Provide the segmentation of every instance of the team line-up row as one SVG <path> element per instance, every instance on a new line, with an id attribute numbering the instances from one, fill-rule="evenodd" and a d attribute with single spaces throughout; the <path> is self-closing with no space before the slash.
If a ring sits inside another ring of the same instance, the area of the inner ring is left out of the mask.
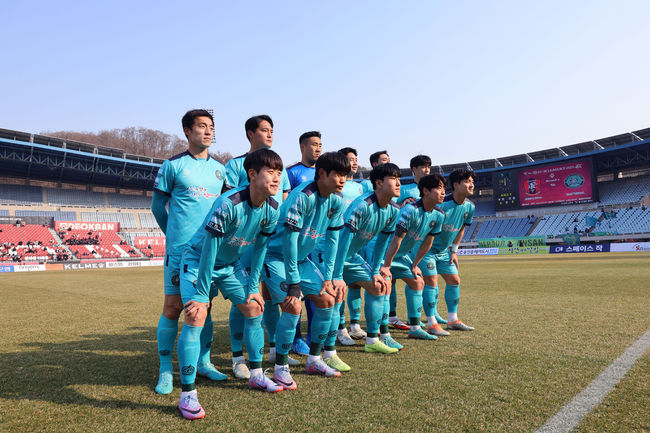
<path id="1" fill-rule="evenodd" d="M 180 314 L 184 311 L 184 323 L 177 345 L 182 390 L 178 408 L 186 419 L 204 418 L 205 411 L 199 402 L 195 382 L 197 374 L 216 381 L 228 378 L 210 362 L 213 325 L 210 310 L 212 299 L 219 293 L 232 303 L 229 319 L 234 377 L 248 379 L 249 388 L 272 392 L 297 389 L 289 368 L 301 362 L 289 356 L 290 351 L 306 356 L 306 372 L 333 378 L 352 369 L 337 355 L 336 344 L 355 345 L 354 339 L 365 339 L 364 352 L 392 355 L 403 347 L 390 335 L 389 327 L 406 330 L 410 339 L 433 340 L 450 334 L 442 328 L 466 331 L 474 329 L 458 319 L 459 284 L 457 248 L 466 226 L 471 224 L 475 207 L 468 198 L 473 194 L 475 174 L 468 170 L 453 171 L 448 180 L 438 174 L 429 174 L 431 159 L 421 154 L 410 160 L 415 182 L 401 186 L 399 168 L 391 163 L 386 150 L 371 154 L 370 178 L 360 183 L 351 180 L 358 167 L 356 149 L 348 148 L 322 154 L 321 134 L 315 130 L 300 135 L 301 162 L 285 169 L 281 158 L 273 150 L 273 120 L 265 114 L 248 118 L 244 128 L 251 147 L 247 153 L 229 160 L 225 167 L 207 153 L 214 135 L 214 123 L 210 112 L 192 109 L 182 117 L 183 130 L 188 142 L 188 150 L 163 162 L 154 184 L 152 211 L 167 239 L 164 266 L 164 305 L 157 329 L 160 369 L 156 392 L 167 395 L 173 391 L 172 357 Z M 397 318 L 395 281 L 404 280 L 408 325 Z M 445 280 L 446 320 L 437 314 L 438 274 Z M 269 361 L 275 364 L 272 379 L 262 371 L 266 329 L 270 346 Z M 304 340 L 299 329 L 303 299 L 306 307 L 309 330 Z M 361 330 L 362 290 L 366 330 Z M 350 318 L 350 331 L 345 324 L 346 299 Z M 454 192 L 445 197 L 447 182 Z M 242 353 L 245 345 L 248 356 L 248 366 Z M 426 323 L 420 321 L 424 311 Z"/>

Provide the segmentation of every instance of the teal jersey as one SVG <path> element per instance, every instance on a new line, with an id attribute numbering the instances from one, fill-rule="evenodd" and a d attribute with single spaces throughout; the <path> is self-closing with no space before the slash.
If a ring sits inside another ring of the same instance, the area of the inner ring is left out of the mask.
<path id="1" fill-rule="evenodd" d="M 352 203 L 355 199 L 363 194 L 363 187 L 360 183 L 353 180 L 347 180 L 345 184 L 341 193 L 343 197 L 346 208 Z"/>
<path id="2" fill-rule="evenodd" d="M 379 253 L 373 255 L 373 261 L 372 265 L 373 275 L 377 274 L 386 249 L 389 236 L 394 232 L 399 213 L 399 207 L 392 199 L 384 208 L 380 207 L 377 201 L 377 197 L 374 192 L 366 193 L 354 200 L 345 212 L 343 219 L 345 226 L 338 245 L 334 273 L 334 279 L 342 279 L 343 267 L 347 261 L 377 236 L 376 251 Z"/>
<path id="3" fill-rule="evenodd" d="M 226 173 L 224 166 L 213 158 L 201 159 L 195 158 L 188 150 L 165 161 L 159 170 L 153 186 L 154 191 L 170 196 L 166 238 L 166 252 L 170 255 L 180 255 L 187 243 L 200 226 L 215 200 L 221 193 Z"/>
<path id="4" fill-rule="evenodd" d="M 228 191 L 215 201 L 209 213 L 205 218 L 202 227 L 198 229 L 188 244 L 183 255 L 183 264 L 199 268 L 199 281 L 203 281 L 205 287 L 197 285 L 197 293 L 209 294 L 211 276 L 213 270 L 235 263 L 252 244 L 261 257 L 251 265 L 251 280 L 258 279 L 250 282 L 250 291 L 257 291 L 259 276 L 268 239 L 274 233 L 279 216 L 279 205 L 271 196 L 259 207 L 253 206 L 250 200 L 250 193 L 248 185 Z"/>
<path id="5" fill-rule="evenodd" d="M 268 248 L 269 254 L 284 258 L 287 284 L 295 284 L 300 282 L 300 276 L 298 272 L 297 262 L 307 259 L 308 255 L 313 251 L 320 240 L 326 238 L 327 243 L 336 247 L 338 240 L 338 232 L 342 227 L 343 199 L 340 193 L 334 193 L 325 198 L 319 194 L 316 181 L 302 183 L 294 189 L 280 208 L 280 215 L 278 227 L 276 234 L 272 236 Z M 333 267 L 333 253 L 329 265 Z"/>
<path id="6" fill-rule="evenodd" d="M 451 193 L 445 197 L 444 201 L 440 206 L 445 215 L 441 233 L 435 237 L 432 247 L 430 251 L 436 254 L 446 250 L 452 244 L 460 230 L 466 225 L 471 225 L 475 209 L 475 205 L 468 199 L 465 199 L 465 202 L 461 204 L 456 203 Z"/>
<path id="7" fill-rule="evenodd" d="M 374 191 L 374 189 L 372 183 L 369 179 L 365 179 L 360 182 L 364 195 L 365 193 Z"/>
<path id="8" fill-rule="evenodd" d="M 397 203 L 401 205 L 407 200 L 409 202 L 413 202 L 420 198 L 420 193 L 418 188 L 418 184 L 413 181 L 412 183 L 402 183 L 400 187 L 400 195 L 397 199 Z"/>
<path id="9" fill-rule="evenodd" d="M 225 167 L 226 172 L 225 185 L 228 188 L 235 188 L 249 184 L 247 173 L 244 169 L 243 163 L 248 153 L 230 159 L 227 163 Z M 273 198 L 280 204 L 283 202 L 283 193 L 288 193 L 291 189 L 291 187 L 288 176 L 285 169 L 283 167 L 280 184 L 278 191 Z"/>
<path id="10" fill-rule="evenodd" d="M 441 231 L 445 216 L 443 210 L 436 206 L 432 211 L 425 211 L 421 198 L 416 201 L 411 204 L 406 204 L 400 211 L 395 231 L 398 234 L 404 234 L 399 250 L 396 253 L 395 258 L 408 255 L 416 246 L 420 244 L 427 235 L 437 236 Z"/>

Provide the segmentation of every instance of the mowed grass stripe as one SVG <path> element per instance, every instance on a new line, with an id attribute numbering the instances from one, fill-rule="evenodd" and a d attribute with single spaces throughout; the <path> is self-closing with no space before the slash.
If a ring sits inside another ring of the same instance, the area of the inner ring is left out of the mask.
<path id="1" fill-rule="evenodd" d="M 354 368 L 338 380 L 307 376 L 300 367 L 293 370 L 300 389 L 271 396 L 246 390 L 245 382 L 233 380 L 223 383 L 198 382 L 200 400 L 207 412 L 205 421 L 189 423 L 180 418 L 175 407 L 180 392 L 176 373 L 174 393 L 165 397 L 153 393 L 157 372 L 155 329 L 162 306 L 162 268 L 31 273 L 0 275 L 0 315 L 2 319 L 0 357 L 0 430 L 13 431 L 277 431 L 290 430 L 379 431 L 436 430 L 459 431 L 534 431 L 580 392 L 649 327 L 649 254 L 619 254 L 524 257 L 461 258 L 461 291 L 460 318 L 478 329 L 471 333 L 455 333 L 434 343 L 406 340 L 406 332 L 392 331 L 406 348 L 395 356 L 365 355 L 361 346 L 339 348 L 340 356 Z M 230 373 L 230 350 L 227 323 L 229 303 L 220 298 L 214 303 L 215 338 L 212 361 L 224 372 Z M 613 422 L 624 422 L 626 408 L 633 410 L 633 404 L 614 391 L 605 401 L 618 409 L 606 416 Z M 406 318 L 403 285 L 399 285 L 399 315 Z M 634 424 L 648 424 L 648 412 L 636 415 Z M 440 311 L 445 309 L 442 283 Z"/>

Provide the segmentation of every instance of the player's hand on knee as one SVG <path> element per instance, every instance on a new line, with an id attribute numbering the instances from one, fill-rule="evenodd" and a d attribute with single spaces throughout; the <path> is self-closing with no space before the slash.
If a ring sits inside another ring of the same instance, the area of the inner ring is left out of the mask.
<path id="1" fill-rule="evenodd" d="M 264 311 L 264 300 L 262 296 L 259 292 L 255 292 L 257 293 L 252 293 L 247 296 L 246 302 L 247 304 L 251 302 L 256 302 L 258 303 L 260 307 L 262 312 Z"/>
<path id="2" fill-rule="evenodd" d="M 325 292 L 333 297 L 336 297 L 336 292 L 333 285 L 331 281 L 328 280 L 323 282 L 321 290 L 318 295 L 323 295 Z"/>
<path id="3" fill-rule="evenodd" d="M 191 300 L 184 305 L 185 314 L 188 319 L 192 321 L 199 320 L 203 316 L 204 318 L 207 313 L 207 310 L 209 306 L 209 303 L 202 303 L 197 301 Z"/>
<path id="4" fill-rule="evenodd" d="M 453 252 L 451 254 L 450 261 L 449 265 L 455 264 L 457 268 L 459 267 L 458 262 L 458 258 L 457 253 Z"/>
<path id="5" fill-rule="evenodd" d="M 390 271 L 390 267 L 384 266 L 383 265 L 380 269 L 380 276 L 386 280 L 391 280 L 392 278 L 392 274 Z"/>
<path id="6" fill-rule="evenodd" d="M 415 266 L 412 268 L 412 272 L 416 279 L 419 278 L 423 278 L 423 275 L 419 266 Z"/>

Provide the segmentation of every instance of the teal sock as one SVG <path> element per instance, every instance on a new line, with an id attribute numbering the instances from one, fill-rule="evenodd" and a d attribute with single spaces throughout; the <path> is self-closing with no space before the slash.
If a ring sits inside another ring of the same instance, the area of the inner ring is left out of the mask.
<path id="1" fill-rule="evenodd" d="M 275 344 L 276 330 L 278 322 L 280 315 L 279 305 L 273 305 L 272 300 L 265 300 L 264 305 L 263 319 L 265 328 L 266 328 L 268 339 L 270 344 Z"/>
<path id="2" fill-rule="evenodd" d="M 333 307 L 327 308 L 320 308 L 316 307 L 313 315 L 311 327 L 311 334 L 310 355 L 318 356 L 321 352 L 322 346 L 326 339 L 329 333 L 332 320 Z"/>
<path id="3" fill-rule="evenodd" d="M 457 313 L 457 308 L 459 301 L 460 296 L 459 293 L 459 285 L 453 285 L 447 284 L 445 288 L 445 300 L 447 305 L 447 309 L 449 313 Z"/>
<path id="4" fill-rule="evenodd" d="M 439 317 L 438 311 L 437 309 L 439 294 L 439 290 L 438 286 L 436 286 L 432 289 L 434 289 L 433 304 L 433 311 L 435 316 L 438 317 Z"/>
<path id="5" fill-rule="evenodd" d="M 300 315 L 291 314 L 286 312 L 282 312 L 277 324 L 276 335 L 276 355 L 286 355 L 288 354 L 295 336 L 295 329 L 299 319 L 300 319 Z M 277 365 L 283 365 L 278 360 Z"/>
<path id="6" fill-rule="evenodd" d="M 348 293 L 348 297 L 347 302 L 349 310 L 350 318 L 350 323 L 359 323 L 361 315 L 361 303 L 362 305 L 361 296 L 361 289 L 357 288 L 350 288 Z"/>
<path id="7" fill-rule="evenodd" d="M 367 333 L 368 337 L 377 337 L 381 322 L 383 312 L 385 295 L 376 296 L 366 292 L 365 299 L 364 311 L 366 319 Z"/>
<path id="8" fill-rule="evenodd" d="M 339 309 L 340 313 L 339 318 L 339 322 L 338 329 L 345 329 L 346 325 L 345 324 L 345 299 L 344 301 L 336 305 L 340 305 Z"/>
<path id="9" fill-rule="evenodd" d="M 245 318 L 244 337 L 249 359 L 250 367 L 251 369 L 256 368 L 262 368 L 262 363 L 264 348 L 264 330 L 262 327 L 262 314 L 260 316 Z"/>
<path id="10" fill-rule="evenodd" d="M 436 311 L 435 309 L 436 305 L 435 298 L 435 292 L 437 291 L 437 287 L 433 287 L 425 284 L 422 294 L 423 300 L 422 298 L 424 312 L 427 317 L 434 316 Z"/>
<path id="11" fill-rule="evenodd" d="M 415 326 L 420 324 L 420 318 L 422 310 L 423 296 L 423 291 L 412 290 L 408 285 L 405 288 L 405 293 L 409 325 Z"/>
<path id="12" fill-rule="evenodd" d="M 160 363 L 160 371 L 173 371 L 172 362 L 172 356 L 175 340 L 178 333 L 178 319 L 170 320 L 161 314 L 157 329 L 157 335 L 158 351 Z"/>
<path id="13" fill-rule="evenodd" d="M 383 295 L 383 312 L 381 318 L 381 325 L 383 325 L 387 326 L 389 322 L 388 322 L 390 307 L 390 300 L 388 295 Z"/>
<path id="14" fill-rule="evenodd" d="M 391 283 L 391 291 L 389 299 L 389 316 L 395 316 L 397 315 L 396 311 L 397 299 L 397 293 L 394 280 Z"/>
<path id="15" fill-rule="evenodd" d="M 198 365 L 202 366 L 210 363 L 211 347 L 213 339 L 213 323 L 212 318 L 210 314 L 208 314 L 204 325 L 200 335 L 200 353 L 198 361 Z"/>
<path id="16" fill-rule="evenodd" d="M 178 348 L 177 346 L 179 364 L 181 376 L 182 391 L 189 391 L 193 390 L 196 377 L 197 366 L 200 350 L 200 336 L 203 326 L 194 326 L 185 324 L 182 329 L 178 342 Z"/>
<path id="17" fill-rule="evenodd" d="M 230 310 L 229 321 L 230 337 L 232 352 L 234 353 L 238 352 L 242 352 L 243 348 L 243 337 L 245 317 L 238 308 L 232 305 Z"/>
<path id="18" fill-rule="evenodd" d="M 334 350 L 335 342 L 336 344 L 337 330 L 339 329 L 340 317 L 336 312 L 340 311 L 341 306 L 344 303 L 335 303 L 331 316 L 331 320 L 329 330 L 327 337 L 324 342 L 324 347 L 328 350 Z"/>

